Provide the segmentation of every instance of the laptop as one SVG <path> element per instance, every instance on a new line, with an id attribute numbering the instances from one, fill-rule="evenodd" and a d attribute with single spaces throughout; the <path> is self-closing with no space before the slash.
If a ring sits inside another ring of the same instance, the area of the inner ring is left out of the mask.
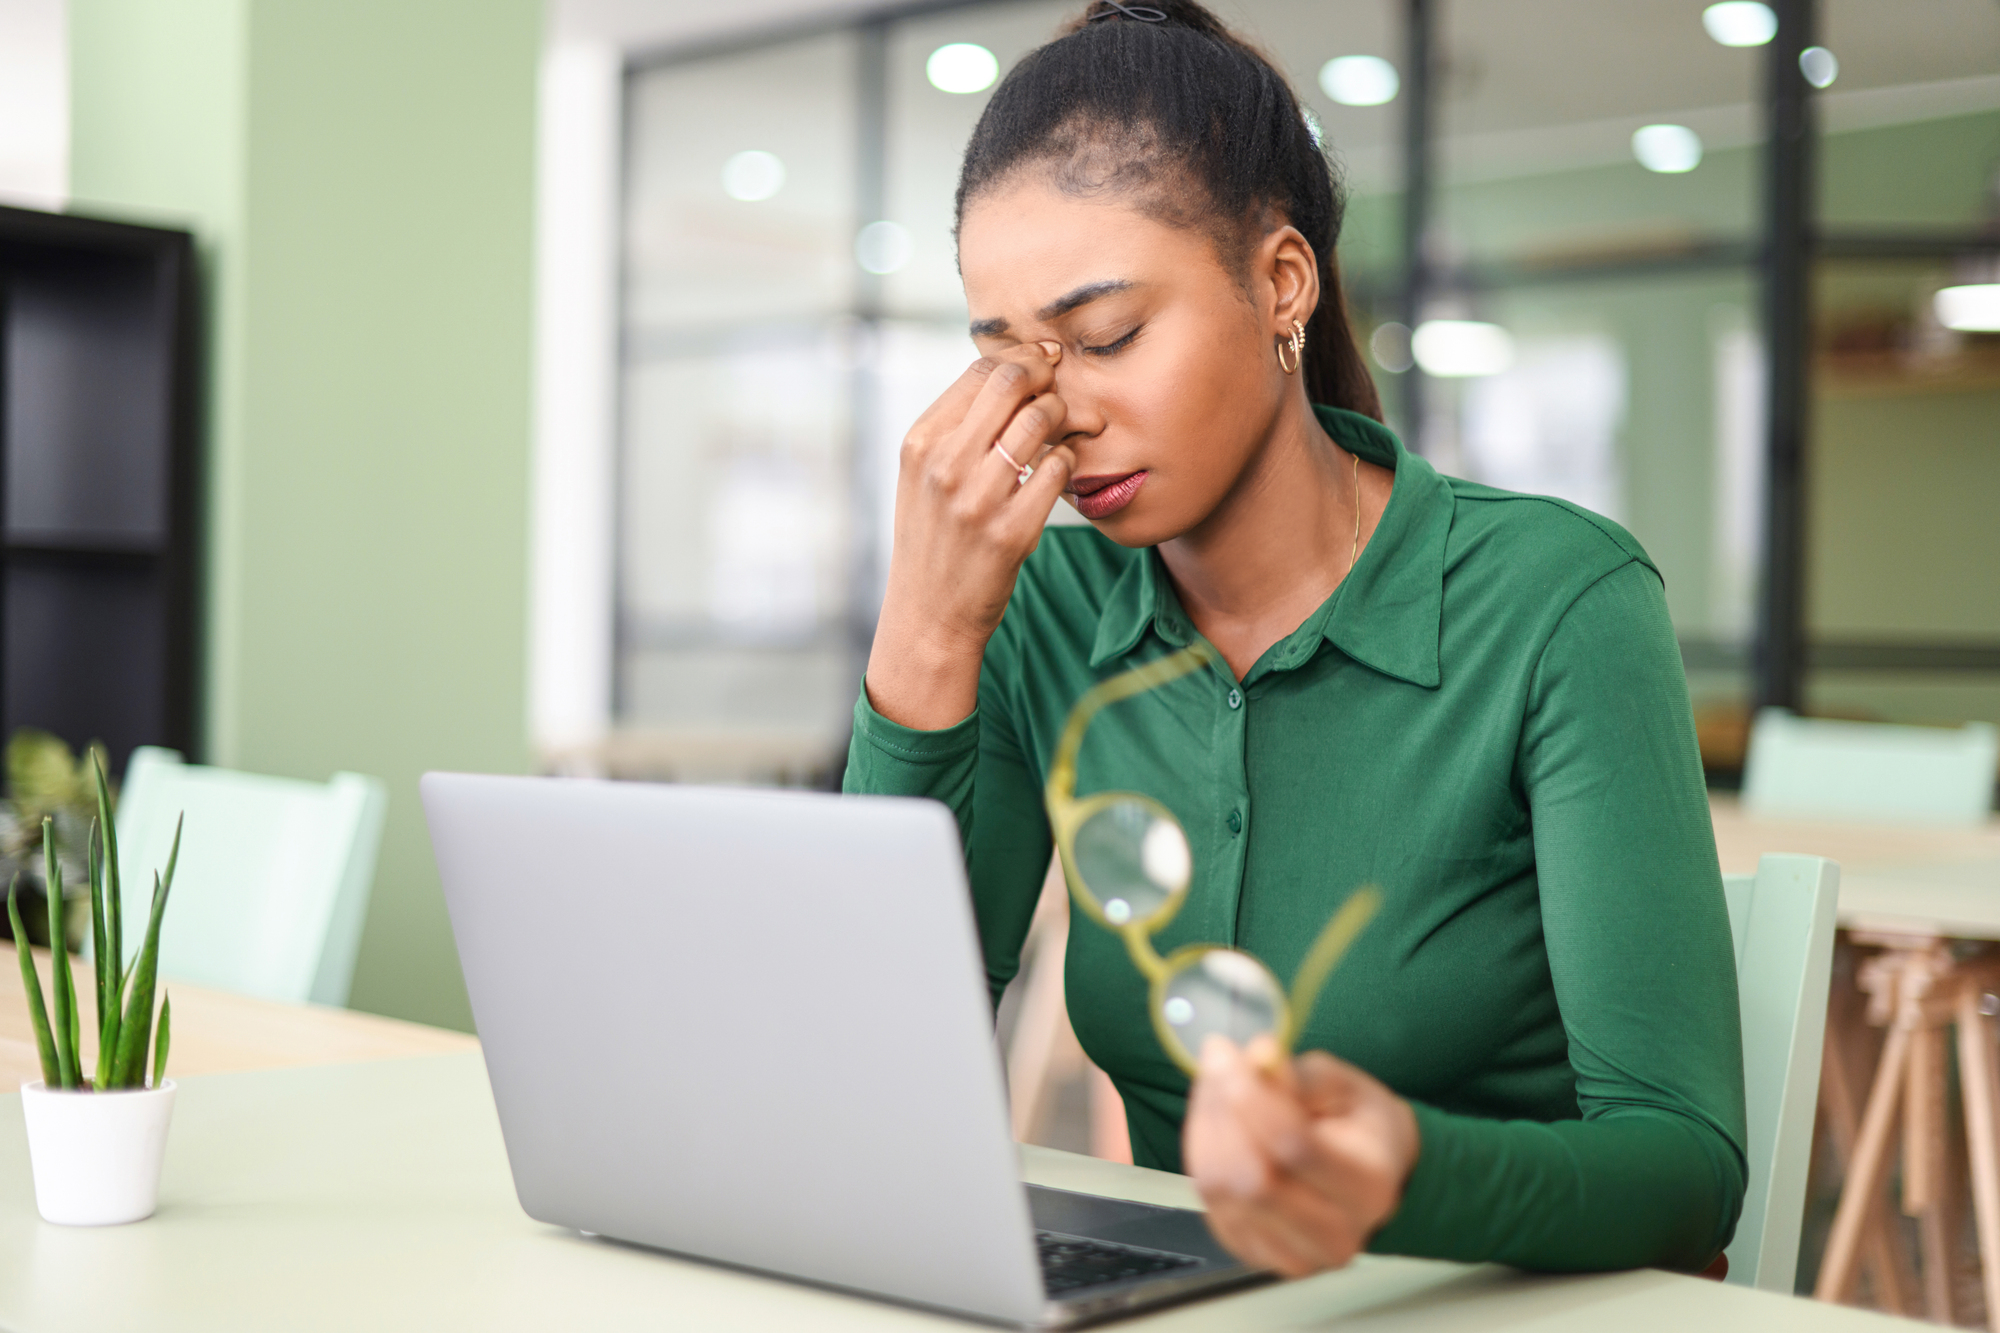
<path id="1" fill-rule="evenodd" d="M 1001 1066 L 955 821 L 944 806 L 924 800 L 430 772 L 422 779 L 422 798 L 520 1203 L 535 1220 L 640 1246 L 1021 1327 L 1064 1328 L 1263 1279 L 1216 1244 L 1199 1213 L 1024 1185 L 1009 1127 Z"/>

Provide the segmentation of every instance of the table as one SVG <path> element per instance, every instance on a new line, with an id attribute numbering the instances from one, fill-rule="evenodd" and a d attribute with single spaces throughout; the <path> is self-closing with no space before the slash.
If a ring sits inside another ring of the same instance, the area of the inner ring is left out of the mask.
<path id="1" fill-rule="evenodd" d="M 174 1025 L 168 1072 L 173 1077 L 276 1067 L 377 1060 L 477 1050 L 477 1040 L 470 1035 L 343 1009 L 258 1000 L 168 980 L 164 985 L 173 998 Z M 0 1085 L 10 1091 L 42 1076 L 12 941 L 0 943 Z M 96 1050 L 94 984 L 90 963 L 72 958 L 72 972 L 83 1011 L 83 1043 L 88 1067 Z M 46 1004 L 52 975 L 48 951 L 34 950 Z"/>
<path id="2" fill-rule="evenodd" d="M 50 1227 L 34 1215 L 18 1095 L 0 1096 L 0 1327 L 27 1333 L 144 1329 L 153 1331 L 419 1329 L 507 1330 L 680 1328 L 758 1330 L 974 1330 L 980 1325 L 582 1237 L 530 1221 L 516 1205 L 481 1058 L 466 1055 L 189 1077 L 179 1093 L 158 1215 L 139 1225 L 91 1230 Z M 1704 1333 L 1869 1330 L 1898 1326 L 1884 1316 L 1654 1271 L 1580 1277 L 1534 1277 L 1495 1267 L 1367 1256 L 1345 1271 L 1167 1310 L 1117 1327 L 1244 1332 L 1332 1327 L 1359 1333 L 1422 1328 L 1447 1333 L 1528 1325 L 1548 1333 L 1702 1329 Z M 1044 1149 L 1023 1148 L 1023 1175 L 1037 1183 L 1184 1206 L 1195 1203 L 1190 1183 L 1180 1177 Z"/>
<path id="3" fill-rule="evenodd" d="M 2000 819 L 1972 828 L 1771 819 L 1746 814 L 1733 796 L 1711 797 L 1711 815 L 1723 872 L 1753 874 L 1760 855 L 1779 851 L 1827 856 L 1841 864 L 1839 912 L 1842 927 L 1879 932 L 2000 940 Z"/>

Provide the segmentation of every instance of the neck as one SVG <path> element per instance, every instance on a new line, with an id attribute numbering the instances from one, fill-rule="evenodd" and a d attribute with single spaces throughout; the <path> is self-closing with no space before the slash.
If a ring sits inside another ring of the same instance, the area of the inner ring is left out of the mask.
<path id="1" fill-rule="evenodd" d="M 1214 511 L 1196 527 L 1158 548 L 1185 609 L 1198 629 L 1216 646 L 1239 678 L 1273 644 L 1299 626 L 1334 590 L 1348 570 L 1355 522 L 1352 463 L 1349 454 L 1333 442 L 1310 409 L 1302 388 L 1289 393 L 1271 428 L 1238 481 Z"/>

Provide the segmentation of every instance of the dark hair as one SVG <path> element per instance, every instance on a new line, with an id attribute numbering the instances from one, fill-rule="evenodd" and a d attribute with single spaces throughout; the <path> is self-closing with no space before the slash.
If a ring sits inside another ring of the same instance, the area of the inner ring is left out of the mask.
<path id="1" fill-rule="evenodd" d="M 1203 228 L 1212 236 L 1225 263 L 1236 268 L 1277 216 L 1301 232 L 1317 259 L 1320 301 L 1308 324 L 1303 372 L 1310 399 L 1382 418 L 1379 396 L 1348 321 L 1334 253 L 1346 201 L 1342 184 L 1290 86 L 1269 61 L 1194 0 L 1139 0 L 1123 5 L 1094 0 L 1060 37 L 1024 57 L 995 90 L 967 146 L 955 200 L 960 220 L 970 199 L 1027 167 L 1047 165 L 1058 188 L 1073 194 L 1134 192 L 1143 211 L 1168 225 Z"/>

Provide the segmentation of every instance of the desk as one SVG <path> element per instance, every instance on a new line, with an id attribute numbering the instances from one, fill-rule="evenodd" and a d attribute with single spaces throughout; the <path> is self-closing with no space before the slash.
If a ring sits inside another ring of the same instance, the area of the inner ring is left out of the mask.
<path id="1" fill-rule="evenodd" d="M 1753 874 L 1759 857 L 1768 852 L 1795 852 L 1829 857 L 1841 864 L 1840 925 L 1852 929 L 1976 939 L 2000 939 L 2000 819 L 1970 828 L 1767 819 L 1746 815 L 1733 797 L 1712 797 L 1711 814 L 1723 872 Z"/>
<path id="2" fill-rule="evenodd" d="M 980 1325 L 584 1238 L 528 1220 L 515 1200 L 481 1058 L 465 1055 L 188 1078 L 180 1090 L 157 1216 L 143 1224 L 90 1230 L 49 1227 L 35 1216 L 17 1094 L 0 1097 L 0 1326 L 23 1333 L 148 1329 L 151 1333 L 382 1329 L 514 1330 L 699 1328 L 735 1330 L 974 1330 Z M 1549 1333 L 1701 1328 L 1704 1333 L 1865 1330 L 1896 1327 L 1885 1316 L 1652 1271 L 1577 1278 L 1536 1278 L 1489 1266 L 1366 1257 L 1344 1272 L 1188 1305 L 1116 1327 L 1244 1332 L 1331 1326 L 1347 1330 L 1483 1330 L 1527 1324 Z M 1028 1147 L 1023 1172 L 1038 1183 L 1187 1206 L 1194 1198 L 1185 1178 Z"/>
<path id="3" fill-rule="evenodd" d="M 276 1067 L 377 1060 L 477 1050 L 477 1039 L 465 1034 L 327 1006 L 282 1004 L 168 981 L 164 985 L 173 998 L 174 1027 L 168 1074 L 173 1077 Z M 0 942 L 0 1089 L 11 1090 L 42 1076 L 12 941 Z M 87 1068 L 96 1057 L 94 981 L 90 963 L 72 958 L 72 971 L 83 1013 L 83 1040 Z M 46 1004 L 52 975 L 48 952 L 34 951 Z"/>

